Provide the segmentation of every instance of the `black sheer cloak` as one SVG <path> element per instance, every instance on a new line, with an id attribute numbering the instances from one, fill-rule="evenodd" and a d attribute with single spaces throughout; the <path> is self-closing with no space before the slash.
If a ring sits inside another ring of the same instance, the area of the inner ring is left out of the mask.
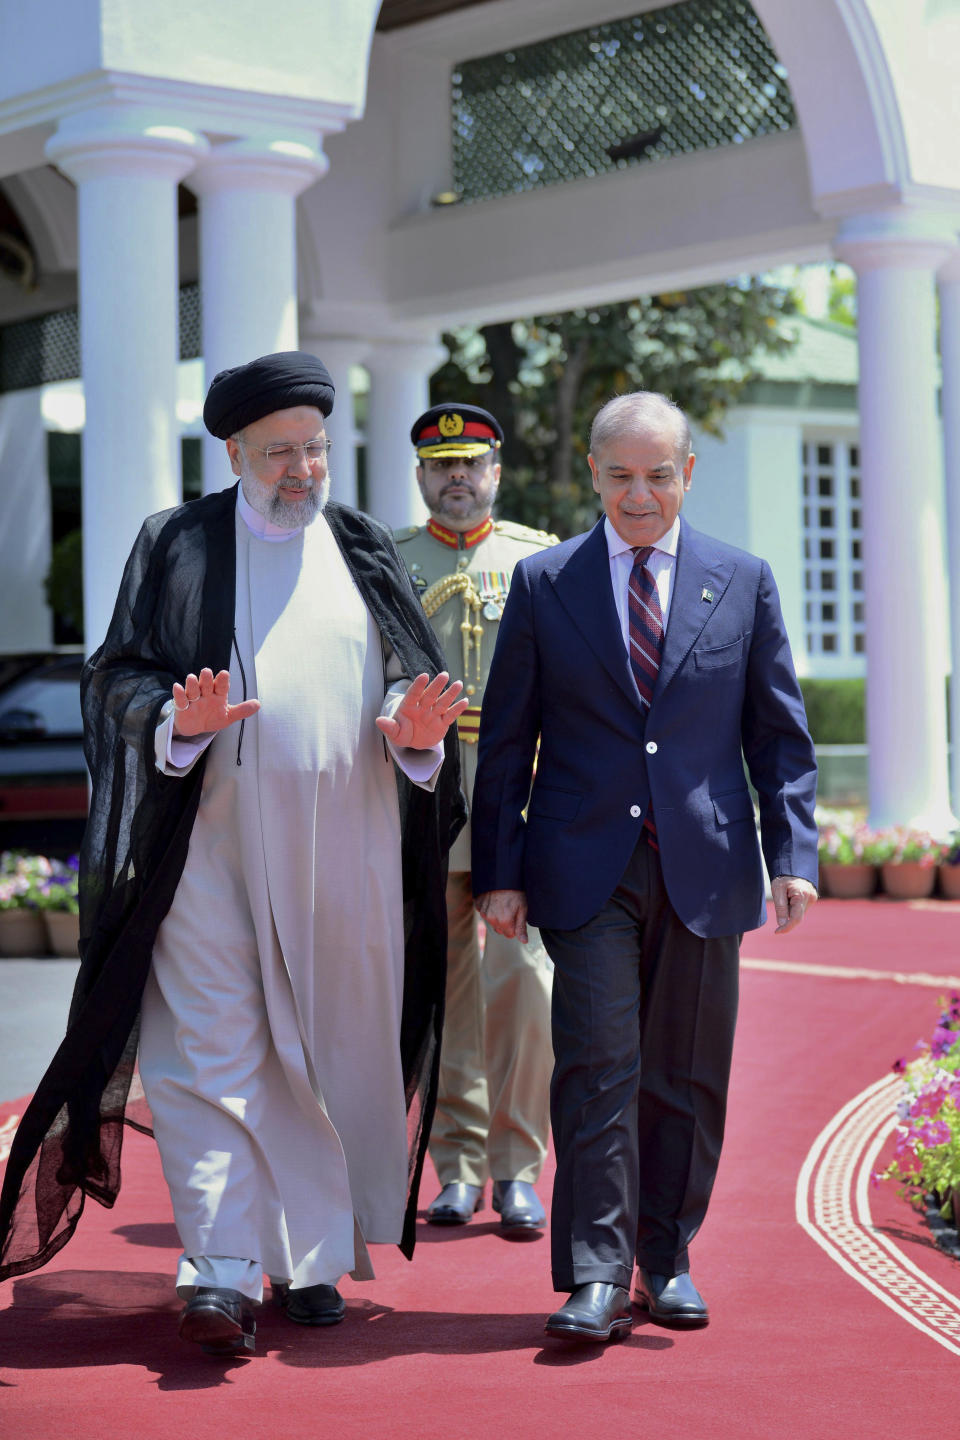
<path id="1" fill-rule="evenodd" d="M 85 753 L 92 780 L 90 813 L 81 852 L 80 895 L 81 962 L 65 1037 L 16 1131 L 0 1196 L 0 1280 L 40 1267 L 66 1243 L 77 1225 L 86 1194 L 110 1207 L 118 1195 L 123 1122 L 150 1131 L 147 1109 L 131 1090 L 136 1056 L 139 1008 L 156 934 L 179 884 L 200 796 L 205 758 L 185 777 L 165 777 L 154 767 L 153 735 L 173 683 L 191 670 L 228 668 L 234 621 L 236 486 L 148 518 L 128 559 L 107 638 L 85 665 L 81 686 L 85 725 Z M 436 1094 L 446 961 L 445 867 L 448 848 L 465 819 L 455 729 L 445 742 L 445 761 L 432 796 L 396 772 L 400 800 L 406 968 L 401 1028 L 401 1051 L 407 1102 L 410 1182 L 401 1250 L 411 1255 L 417 1195 Z M 324 514 L 381 633 L 391 643 L 407 675 L 438 673 L 444 658 L 388 530 L 371 518 L 331 501 Z"/>

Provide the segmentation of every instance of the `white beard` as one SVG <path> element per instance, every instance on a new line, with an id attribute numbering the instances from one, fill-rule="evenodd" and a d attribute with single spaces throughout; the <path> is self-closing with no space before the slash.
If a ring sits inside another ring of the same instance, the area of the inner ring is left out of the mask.
<path id="1" fill-rule="evenodd" d="M 305 527 L 313 522 L 325 506 L 329 497 L 330 485 L 329 473 L 320 481 L 309 480 L 305 486 L 303 498 L 292 502 L 281 499 L 277 486 L 265 484 L 244 468 L 241 474 L 241 484 L 244 496 L 254 510 L 276 526 L 291 530 Z"/>

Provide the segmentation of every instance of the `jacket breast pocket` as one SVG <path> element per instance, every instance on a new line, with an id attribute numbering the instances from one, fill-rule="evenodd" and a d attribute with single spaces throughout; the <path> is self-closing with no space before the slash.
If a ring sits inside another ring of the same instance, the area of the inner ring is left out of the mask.
<path id="1" fill-rule="evenodd" d="M 574 819 L 580 808 L 582 797 L 581 793 L 540 785 L 535 787 L 530 802 L 528 812 L 529 818 L 541 818 L 560 821 L 569 821 Z"/>
<path id="2" fill-rule="evenodd" d="M 722 828 L 740 821 L 754 821 L 754 810 L 750 794 L 744 789 L 711 797 L 718 826 Z"/>
<path id="3" fill-rule="evenodd" d="M 719 647 L 700 649 L 693 652 L 695 664 L 698 670 L 713 670 L 736 664 L 741 660 L 748 636 L 742 636 L 734 641 Z"/>

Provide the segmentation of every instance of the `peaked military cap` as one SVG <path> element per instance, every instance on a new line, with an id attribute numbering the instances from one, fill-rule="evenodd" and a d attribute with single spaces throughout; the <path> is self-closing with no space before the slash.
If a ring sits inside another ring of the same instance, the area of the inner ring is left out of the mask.
<path id="1" fill-rule="evenodd" d="M 503 440 L 503 428 L 491 413 L 479 407 L 462 404 L 446 404 L 432 407 L 418 418 L 411 429 L 411 439 L 420 459 L 478 456 L 500 447 Z"/>

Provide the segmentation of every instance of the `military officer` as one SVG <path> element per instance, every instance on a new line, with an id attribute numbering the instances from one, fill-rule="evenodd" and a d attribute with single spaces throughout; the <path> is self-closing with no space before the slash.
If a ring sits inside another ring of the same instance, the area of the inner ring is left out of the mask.
<path id="1" fill-rule="evenodd" d="M 427 1212 L 432 1224 L 463 1225 L 482 1206 L 486 1179 L 493 1177 L 492 1204 L 506 1232 L 538 1231 L 546 1219 L 534 1187 L 545 1159 L 549 1122 L 551 965 L 537 931 L 530 929 L 528 943 L 505 939 L 488 928 L 482 956 L 471 886 L 469 825 L 451 849 L 447 893 L 449 935 L 446 1010 L 437 1106 L 429 1149 L 443 1187 Z M 459 721 L 462 778 L 469 806 L 472 793 L 483 692 L 514 565 L 523 557 L 556 542 L 558 537 L 491 516 L 499 482 L 502 427 L 489 412 L 473 405 L 436 405 L 418 418 L 410 433 L 418 458 L 417 478 L 430 518 L 426 526 L 400 530 L 395 538 L 443 648 L 451 679 L 462 679 L 470 705 Z"/>

